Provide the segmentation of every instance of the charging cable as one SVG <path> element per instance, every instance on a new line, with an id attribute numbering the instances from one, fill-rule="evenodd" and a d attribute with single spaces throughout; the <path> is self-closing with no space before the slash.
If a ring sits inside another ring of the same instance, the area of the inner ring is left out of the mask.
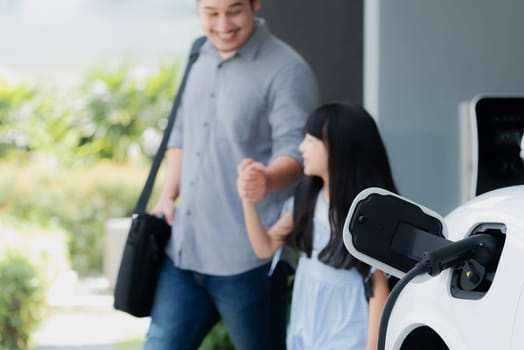
<path id="1" fill-rule="evenodd" d="M 389 319 L 395 303 L 400 293 L 409 282 L 419 275 L 426 273 L 434 277 L 447 268 L 454 267 L 469 259 L 474 259 L 484 265 L 489 263 L 496 259 L 499 245 L 497 240 L 494 236 L 487 234 L 477 234 L 456 242 L 453 242 L 446 246 L 437 249 L 433 251 L 424 253 L 422 260 L 420 261 L 400 279 L 390 293 L 383 310 L 379 329 L 378 350 L 385 350 L 386 335 Z"/>

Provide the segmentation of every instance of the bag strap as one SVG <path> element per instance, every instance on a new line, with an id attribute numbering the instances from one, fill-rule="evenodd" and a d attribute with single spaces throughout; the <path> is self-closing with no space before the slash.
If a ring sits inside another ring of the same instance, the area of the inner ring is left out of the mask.
<path id="1" fill-rule="evenodd" d="M 198 58 L 200 49 L 206 40 L 205 35 L 196 39 L 193 44 L 189 55 L 188 62 L 185 69 L 184 74 L 169 117 L 167 126 L 166 126 L 161 143 L 154 158 L 152 166 L 146 182 L 135 208 L 134 213 L 144 213 L 156 178 L 157 173 L 164 156 L 167 145 L 175 120 L 177 112 L 185 87 L 189 73 L 193 64 Z"/>

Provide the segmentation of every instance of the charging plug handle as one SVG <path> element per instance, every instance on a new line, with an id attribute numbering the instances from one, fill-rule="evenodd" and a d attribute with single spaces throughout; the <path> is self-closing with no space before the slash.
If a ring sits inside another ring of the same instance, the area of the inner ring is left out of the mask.
<path id="1" fill-rule="evenodd" d="M 441 248 L 425 253 L 423 258 L 426 262 L 428 269 L 427 273 L 433 276 L 437 276 L 442 271 L 446 269 L 462 263 L 468 259 L 474 259 L 483 265 L 487 264 L 496 259 L 498 248 L 498 241 L 494 236 L 487 234 L 477 234 L 462 240 L 450 243 L 450 244 Z"/>

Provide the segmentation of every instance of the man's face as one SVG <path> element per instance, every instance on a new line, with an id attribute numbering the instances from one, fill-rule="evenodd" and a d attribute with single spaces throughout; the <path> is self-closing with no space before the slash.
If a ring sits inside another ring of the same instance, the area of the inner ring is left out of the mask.
<path id="1" fill-rule="evenodd" d="M 255 29 L 255 12 L 260 8 L 260 4 L 259 0 L 198 0 L 197 4 L 197 8 L 205 34 L 217 49 L 222 58 L 226 58 L 232 56 L 249 38 Z"/>

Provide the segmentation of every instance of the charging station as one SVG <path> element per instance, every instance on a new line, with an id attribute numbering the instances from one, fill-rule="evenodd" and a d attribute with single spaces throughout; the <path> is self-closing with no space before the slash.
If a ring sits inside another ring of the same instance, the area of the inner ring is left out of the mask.
<path id="1" fill-rule="evenodd" d="M 491 94 L 483 94 L 463 103 L 459 106 L 460 143 L 461 203 L 474 197 L 494 189 L 515 185 L 524 184 L 524 96 Z"/>
<path id="2" fill-rule="evenodd" d="M 430 350 L 509 349 L 524 349 L 524 276 L 519 269 L 524 255 L 524 126 L 524 96 L 479 96 L 463 106 L 468 113 L 462 114 L 462 182 L 464 203 L 444 218 L 434 211 L 400 196 L 379 188 L 369 188 L 361 192 L 353 201 L 345 223 L 343 236 L 345 245 L 353 256 L 401 279 L 391 292 L 384 309 L 379 335 L 379 350 L 399 350 L 426 349 Z"/>

